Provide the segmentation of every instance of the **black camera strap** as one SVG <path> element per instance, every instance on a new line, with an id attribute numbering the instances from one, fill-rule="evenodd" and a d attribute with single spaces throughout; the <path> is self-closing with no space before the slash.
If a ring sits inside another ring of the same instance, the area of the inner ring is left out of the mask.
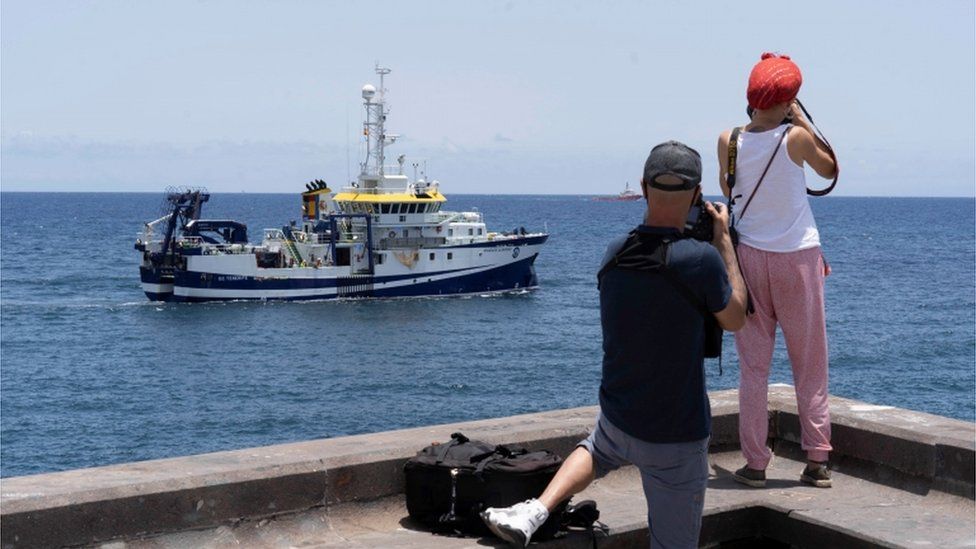
<path id="1" fill-rule="evenodd" d="M 733 189 L 735 185 L 736 173 L 737 151 L 737 142 L 742 129 L 741 127 L 734 127 L 729 138 L 728 149 L 728 155 L 726 183 L 728 188 L 727 205 L 730 216 L 733 216 L 733 206 L 738 198 L 742 195 L 733 195 Z M 730 220 L 730 225 L 734 225 L 734 217 Z"/>
<path id="2" fill-rule="evenodd" d="M 834 162 L 835 174 L 833 180 L 827 188 L 819 190 L 814 190 L 807 187 L 807 194 L 813 196 L 824 196 L 830 193 L 835 187 L 838 181 L 839 175 L 839 164 L 833 149 L 821 130 L 815 124 L 812 117 L 802 103 L 796 98 L 796 103 L 800 108 L 811 125 L 816 131 L 816 138 L 819 138 L 825 145 L 828 153 Z"/>
<path id="3" fill-rule="evenodd" d="M 742 195 L 733 195 L 732 191 L 735 183 L 735 167 L 737 159 L 737 141 L 742 129 L 741 127 L 735 127 L 731 133 L 728 148 L 728 153 L 727 184 L 729 191 L 727 202 L 730 218 L 730 235 L 732 239 L 738 268 L 741 274 L 742 269 L 737 250 L 739 238 L 737 229 L 735 227 L 736 219 L 733 212 L 733 205 Z M 743 216 L 758 190 L 789 131 L 792 126 L 787 125 L 755 187 L 747 200 L 745 205 L 739 214 L 738 219 Z M 755 308 L 747 287 L 747 295 L 746 310 L 747 314 L 754 314 Z"/>

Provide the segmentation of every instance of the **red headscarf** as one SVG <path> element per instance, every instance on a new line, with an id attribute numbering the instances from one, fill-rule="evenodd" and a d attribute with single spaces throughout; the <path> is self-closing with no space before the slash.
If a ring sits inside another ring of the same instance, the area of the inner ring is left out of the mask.
<path id="1" fill-rule="evenodd" d="M 802 83 L 802 76 L 799 68 L 788 56 L 765 53 L 761 57 L 761 61 L 754 66 L 750 75 L 747 90 L 747 97 L 749 105 L 755 109 L 767 109 L 777 104 L 790 101 L 796 97 Z"/>

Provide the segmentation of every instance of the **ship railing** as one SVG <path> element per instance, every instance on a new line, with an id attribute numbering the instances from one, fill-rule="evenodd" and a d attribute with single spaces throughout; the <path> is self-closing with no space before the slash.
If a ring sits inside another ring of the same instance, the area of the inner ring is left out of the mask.
<path id="1" fill-rule="evenodd" d="M 181 237 L 177 242 L 179 246 L 184 247 L 201 247 L 204 243 L 203 239 L 197 236 L 187 236 L 185 237 Z"/>
<path id="2" fill-rule="evenodd" d="M 428 214 L 432 222 L 439 224 L 456 220 L 460 217 L 460 214 L 456 212 L 439 212 L 432 214 Z"/>
<path id="3" fill-rule="evenodd" d="M 443 237 L 396 237 L 392 238 L 381 238 L 376 249 L 380 249 L 385 250 L 393 248 L 430 248 L 442 246 L 447 240 Z"/>
<path id="4" fill-rule="evenodd" d="M 256 251 L 254 246 L 236 243 L 234 244 L 203 244 L 201 254 L 204 255 L 229 255 L 252 254 Z"/>
<path id="5" fill-rule="evenodd" d="M 430 219 L 435 223 L 440 224 L 450 222 L 474 222 L 478 223 L 483 222 L 483 215 L 479 212 L 440 212 L 433 214 L 428 214 L 434 216 Z"/>
<path id="6" fill-rule="evenodd" d="M 267 229 L 267 227 L 264 231 L 264 240 L 284 240 L 284 235 L 281 229 L 275 228 Z"/>
<path id="7" fill-rule="evenodd" d="M 325 233 L 310 233 L 308 241 L 312 244 L 328 244 L 331 240 L 329 235 Z"/>

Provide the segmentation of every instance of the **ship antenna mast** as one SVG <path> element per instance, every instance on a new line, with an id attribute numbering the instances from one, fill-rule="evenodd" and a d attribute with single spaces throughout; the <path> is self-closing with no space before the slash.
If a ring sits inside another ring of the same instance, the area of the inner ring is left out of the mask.
<path id="1" fill-rule="evenodd" d="M 366 158 L 363 164 L 360 177 L 366 186 L 373 186 L 384 177 L 385 146 L 393 144 L 399 136 L 385 133 L 384 122 L 389 111 L 385 104 L 385 76 L 390 73 L 391 69 L 382 67 L 377 63 L 374 70 L 380 77 L 380 83 L 379 90 L 368 84 L 363 87 L 362 92 L 366 114 L 363 131 L 366 141 Z"/>

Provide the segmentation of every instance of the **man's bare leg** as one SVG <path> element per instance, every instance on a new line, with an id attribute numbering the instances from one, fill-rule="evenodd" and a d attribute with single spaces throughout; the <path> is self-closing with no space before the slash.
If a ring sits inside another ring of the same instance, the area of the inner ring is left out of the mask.
<path id="1" fill-rule="evenodd" d="M 573 495 L 583 490 L 593 482 L 595 475 L 595 469 L 592 456 L 585 448 L 577 447 L 564 462 L 539 499 L 550 512 L 559 504 Z"/>
<path id="2" fill-rule="evenodd" d="M 504 508 L 488 508 L 482 512 L 481 516 L 485 523 L 494 534 L 518 547 L 526 547 L 534 534 L 548 518 L 551 511 L 563 501 L 587 487 L 594 479 L 595 471 L 592 455 L 584 448 L 578 447 L 564 462 L 539 499 L 532 499 Z"/>

